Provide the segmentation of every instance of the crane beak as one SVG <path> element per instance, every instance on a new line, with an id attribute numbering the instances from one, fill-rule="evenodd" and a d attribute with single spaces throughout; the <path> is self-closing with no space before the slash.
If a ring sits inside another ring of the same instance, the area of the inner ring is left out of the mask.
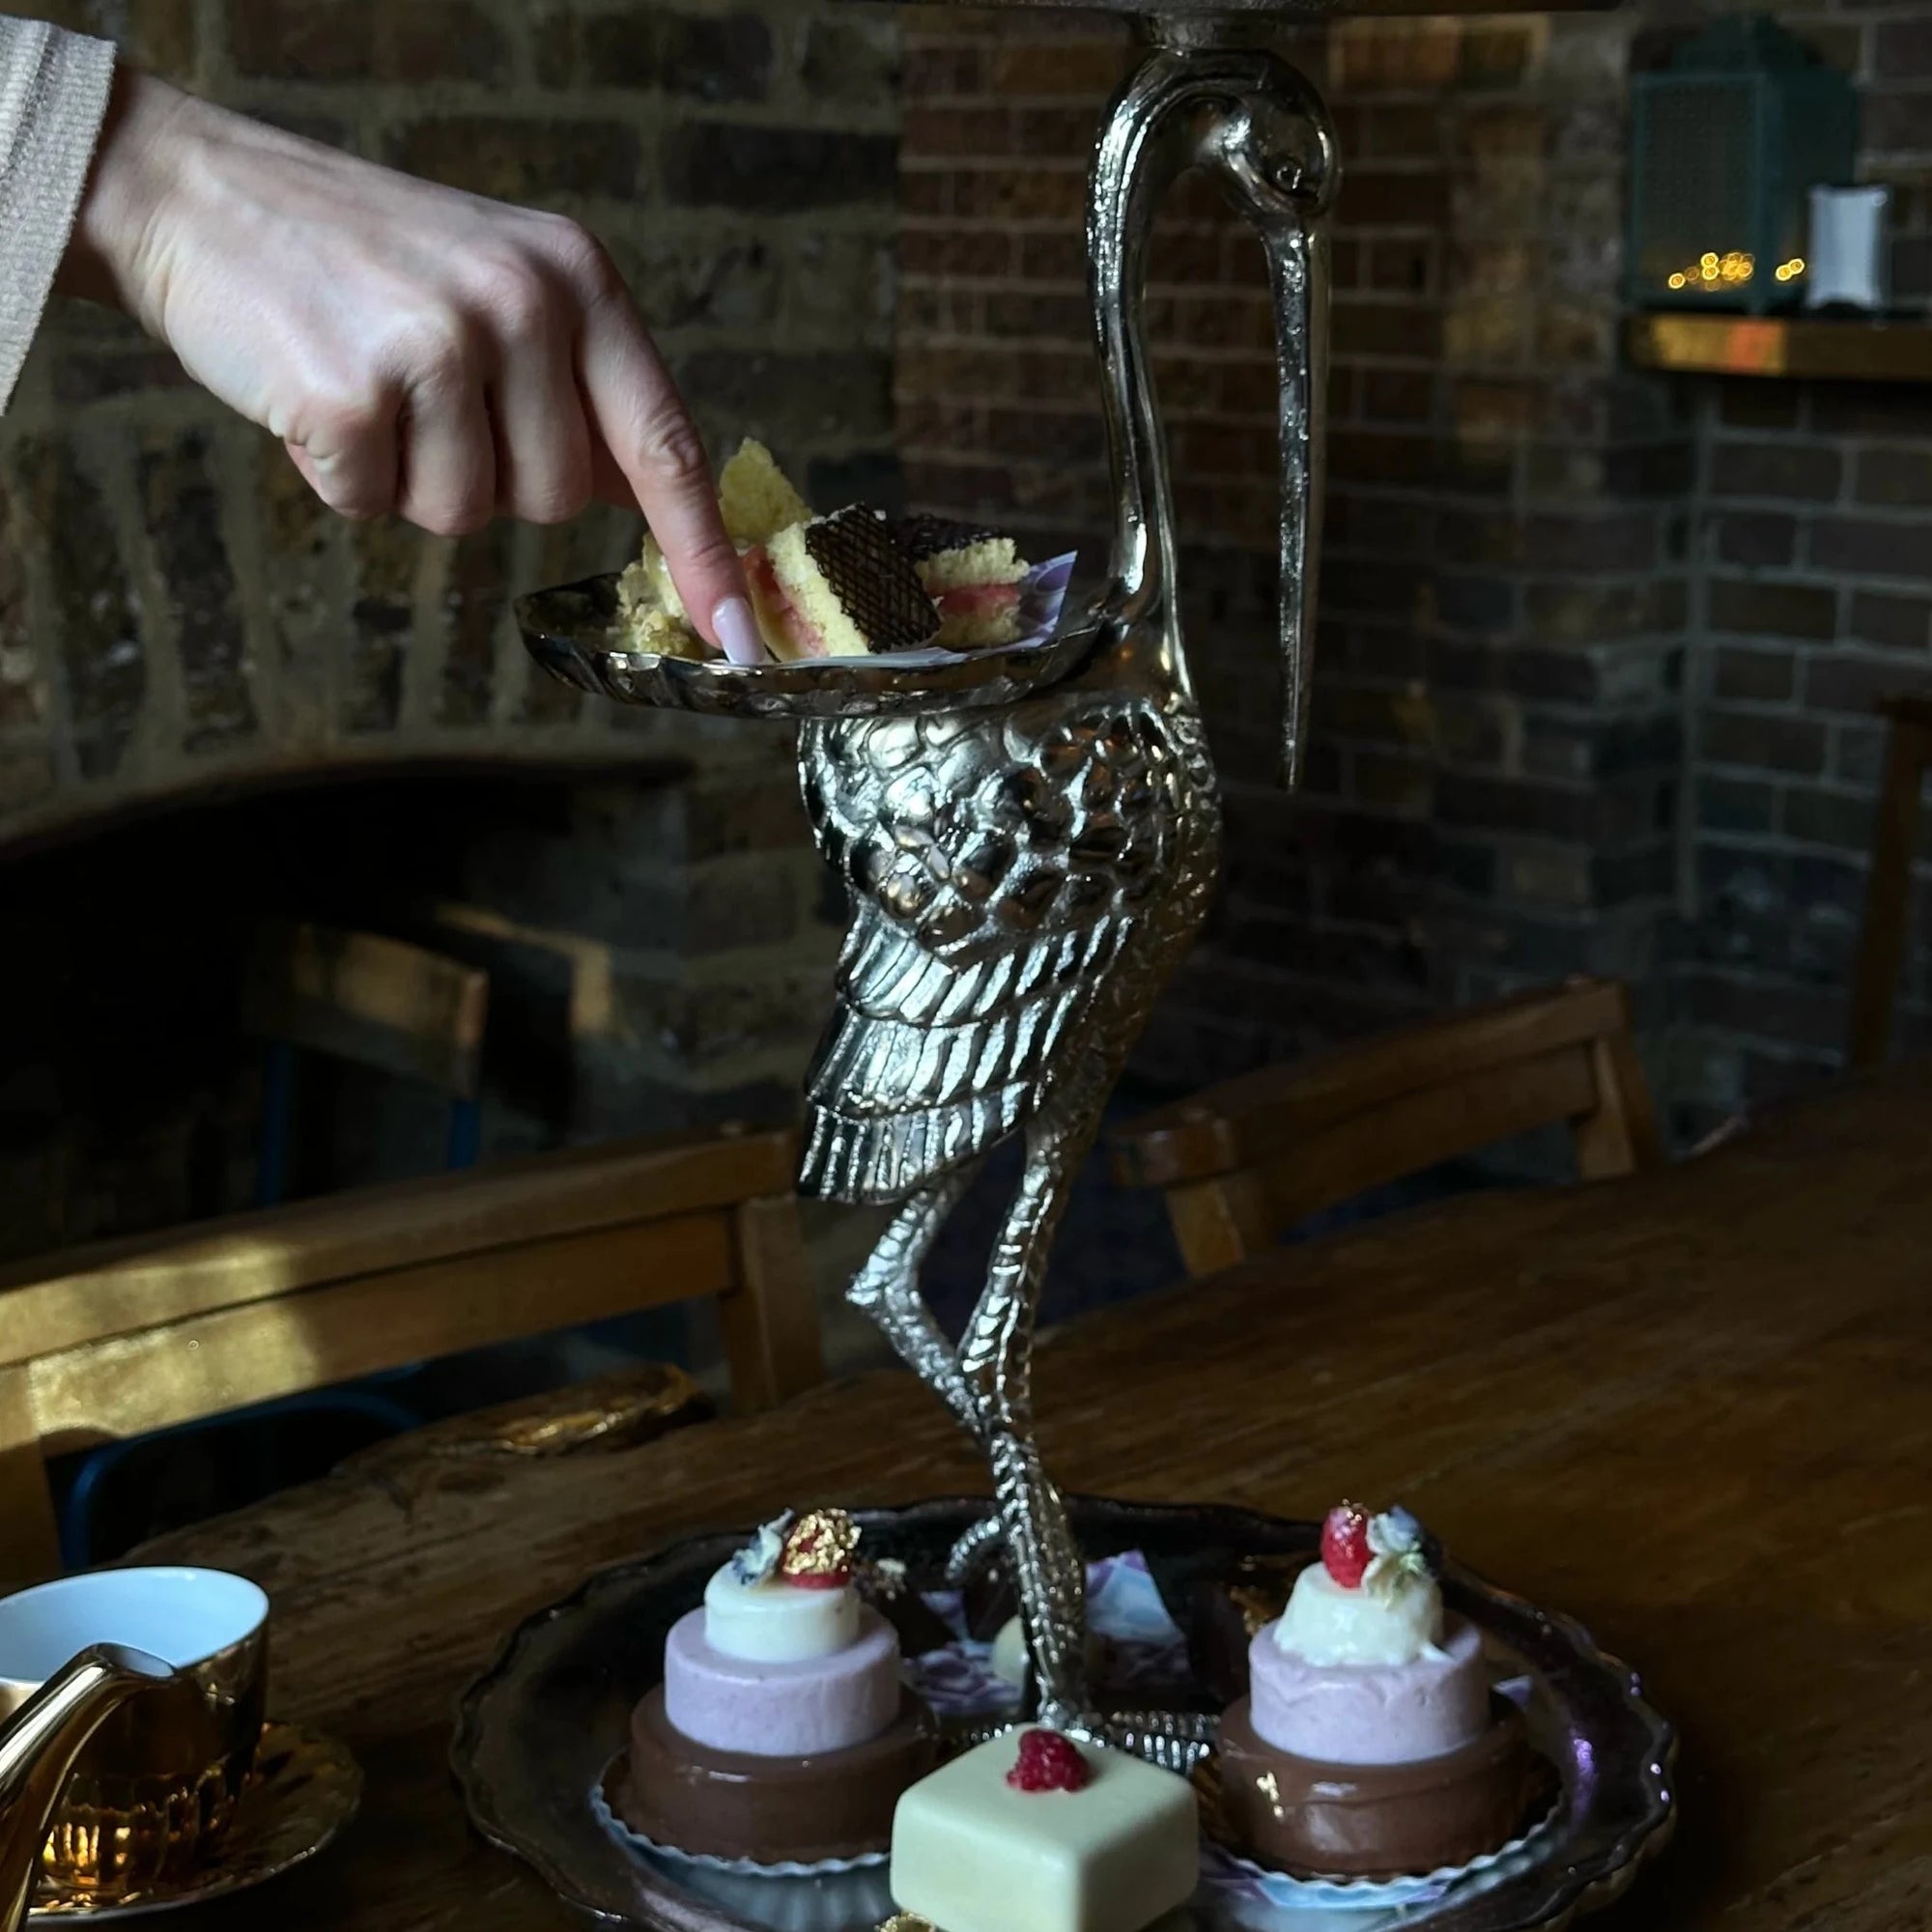
<path id="1" fill-rule="evenodd" d="M 1322 511 L 1328 321 L 1327 245 L 1324 231 L 1317 224 L 1287 223 L 1266 237 L 1275 289 L 1281 372 L 1282 493 L 1280 545 L 1279 629 L 1283 682 L 1282 782 L 1291 789 L 1299 785 L 1304 773 L 1312 696 Z"/>

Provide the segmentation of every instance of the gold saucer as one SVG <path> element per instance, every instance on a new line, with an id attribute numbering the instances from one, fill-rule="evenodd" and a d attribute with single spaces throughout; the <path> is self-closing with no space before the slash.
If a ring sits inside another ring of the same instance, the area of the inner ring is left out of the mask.
<path id="1" fill-rule="evenodd" d="M 100 1921 L 156 1914 L 202 1903 L 257 1886 L 300 1864 L 324 1849 L 355 1816 L 361 1796 L 362 1775 L 345 1747 L 326 1735 L 302 1727 L 270 1721 L 264 1728 L 254 1776 L 240 1802 L 233 1822 L 208 1864 L 180 1881 L 104 1901 L 55 1888 L 43 1878 L 28 1922 L 84 1918 Z"/>

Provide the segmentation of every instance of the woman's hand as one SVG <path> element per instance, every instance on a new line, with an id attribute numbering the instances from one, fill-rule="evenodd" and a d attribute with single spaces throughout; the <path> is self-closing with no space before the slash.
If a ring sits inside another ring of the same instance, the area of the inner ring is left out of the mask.
<path id="1" fill-rule="evenodd" d="M 598 242 L 576 223 L 424 183 L 206 103 L 124 69 L 58 286 L 119 304 L 169 344 L 193 379 L 279 438 L 323 500 L 352 519 L 396 512 L 435 534 L 462 534 L 501 514 L 547 525 L 568 520 L 596 496 L 640 506 L 666 553 L 685 606 L 733 659 L 763 656 L 736 554 L 722 526 L 704 447 L 626 289 Z"/>

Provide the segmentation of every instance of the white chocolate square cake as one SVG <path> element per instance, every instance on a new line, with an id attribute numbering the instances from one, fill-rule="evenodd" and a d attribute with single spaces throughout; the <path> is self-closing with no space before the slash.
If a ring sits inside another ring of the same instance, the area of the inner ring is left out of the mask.
<path id="1" fill-rule="evenodd" d="M 907 1790 L 898 1801 L 893 1834 L 891 1889 L 897 1907 L 950 1932 L 1139 1932 L 1190 1899 L 1200 1876 L 1196 1794 L 1184 1779 L 1127 1754 L 1037 1732 L 1009 1731 L 963 1754 Z M 1059 1757 L 1084 1767 L 1084 1783 L 1032 1780 L 1022 1771 L 1022 1741 L 1050 1736 Z"/>

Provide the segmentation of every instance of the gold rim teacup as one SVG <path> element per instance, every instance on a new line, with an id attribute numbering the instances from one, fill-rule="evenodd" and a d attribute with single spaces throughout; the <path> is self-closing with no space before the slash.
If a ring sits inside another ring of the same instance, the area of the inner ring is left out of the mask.
<path id="1" fill-rule="evenodd" d="M 109 1570 L 63 1578 L 0 1600 L 0 1723 L 5 1721 L 71 1657 L 98 1641 L 128 1645 L 160 1657 L 184 1672 L 178 1682 L 131 1700 L 103 1723 L 79 1759 L 42 1854 L 44 1878 L 61 1890 L 106 1902 L 181 1879 L 213 1853 L 253 1769 L 265 1715 L 268 1669 L 268 1599 L 256 1585 L 227 1573 L 183 1568 Z"/>

